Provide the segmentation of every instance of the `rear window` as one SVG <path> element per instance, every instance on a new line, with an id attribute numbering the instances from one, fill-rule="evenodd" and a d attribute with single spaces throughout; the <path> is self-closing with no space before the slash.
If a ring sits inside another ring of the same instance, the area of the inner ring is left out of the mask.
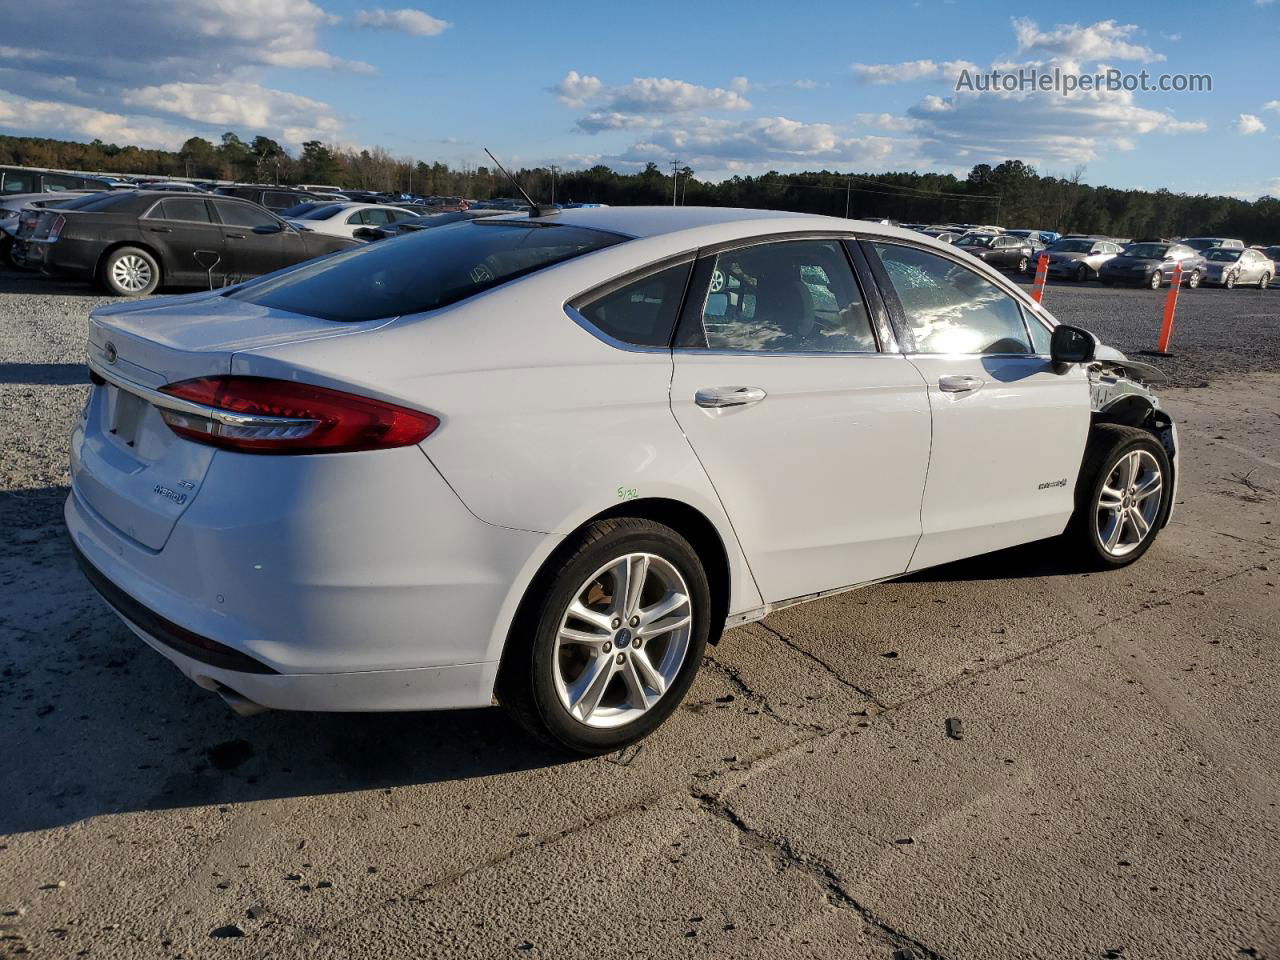
<path id="1" fill-rule="evenodd" d="M 375 244 L 308 263 L 297 268 L 232 290 L 226 296 L 255 304 L 334 321 L 356 322 L 423 312 L 443 307 L 537 270 L 622 242 L 625 237 L 595 230 L 558 224 L 481 220 L 417 232 L 391 243 Z"/>
<path id="2" fill-rule="evenodd" d="M 115 208 L 133 206 L 133 200 L 136 195 L 132 192 L 103 192 L 90 194 L 73 199 L 61 204 L 61 209 L 97 211 L 109 211 Z"/>

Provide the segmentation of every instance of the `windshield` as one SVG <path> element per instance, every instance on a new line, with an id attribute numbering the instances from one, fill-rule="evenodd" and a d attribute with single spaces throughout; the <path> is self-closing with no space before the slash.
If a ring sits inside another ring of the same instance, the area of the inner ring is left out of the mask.
<path id="1" fill-rule="evenodd" d="M 960 238 L 955 245 L 960 246 L 973 246 L 990 247 L 993 241 L 993 237 L 984 235 L 969 234 Z"/>
<path id="2" fill-rule="evenodd" d="M 1052 252 L 1073 252 L 1088 253 L 1092 251 L 1094 241 L 1077 239 L 1075 240 L 1061 240 L 1051 245 L 1047 249 Z"/>
<path id="3" fill-rule="evenodd" d="M 373 244 L 315 261 L 232 290 L 226 296 L 251 303 L 334 321 L 357 322 L 428 311 L 443 307 L 537 270 L 622 242 L 623 236 L 573 226 L 515 221 L 476 220 L 408 234 L 394 243 Z"/>
<path id="4" fill-rule="evenodd" d="M 1242 252 L 1241 250 L 1216 248 L 1210 250 L 1205 253 L 1205 258 L 1210 261 L 1234 262 L 1239 259 Z"/>
<path id="5" fill-rule="evenodd" d="M 1183 244 L 1192 248 L 1197 251 L 1203 251 L 1220 245 L 1222 241 L 1218 238 L 1193 238 L 1182 241 Z"/>
<path id="6" fill-rule="evenodd" d="M 1139 243 L 1131 246 L 1124 251 L 1120 256 L 1142 259 L 1163 259 L 1170 245 L 1147 243 Z"/>
<path id="7" fill-rule="evenodd" d="M 345 208 L 345 205 L 341 203 L 333 203 L 314 206 L 310 207 L 299 214 L 294 214 L 293 219 L 312 220 L 324 220 L 334 216 Z"/>
<path id="8" fill-rule="evenodd" d="M 277 212 L 279 216 L 285 219 L 295 219 L 300 217 L 308 211 L 320 206 L 327 205 L 311 201 L 307 201 Z"/>

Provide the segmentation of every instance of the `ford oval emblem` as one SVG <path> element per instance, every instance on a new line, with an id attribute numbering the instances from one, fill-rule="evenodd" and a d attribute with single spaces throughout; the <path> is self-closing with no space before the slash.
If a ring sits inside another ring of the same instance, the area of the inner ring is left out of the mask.
<path id="1" fill-rule="evenodd" d="M 118 352 L 116 346 L 111 342 L 107 342 L 104 350 L 105 358 L 108 364 L 115 364 L 118 358 Z"/>

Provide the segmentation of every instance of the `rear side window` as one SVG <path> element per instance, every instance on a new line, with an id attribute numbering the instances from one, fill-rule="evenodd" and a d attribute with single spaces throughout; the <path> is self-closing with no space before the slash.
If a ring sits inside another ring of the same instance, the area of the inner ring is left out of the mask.
<path id="1" fill-rule="evenodd" d="M 623 242 L 626 237 L 595 230 L 559 224 L 480 220 L 412 233 L 392 243 L 372 244 L 337 255 L 309 262 L 291 270 L 235 289 L 225 296 L 256 304 L 335 321 L 357 322 L 428 311 L 446 306 L 532 272 Z"/>
<path id="2" fill-rule="evenodd" d="M 622 343 L 645 347 L 667 347 L 670 342 L 692 265 L 690 261 L 630 282 L 576 306 L 580 314 L 601 332 Z"/>
<path id="3" fill-rule="evenodd" d="M 286 209 L 296 204 L 299 198 L 295 194 L 280 192 L 268 191 L 263 194 L 262 204 L 267 207 L 273 209 Z"/>
<path id="4" fill-rule="evenodd" d="M 210 216 L 205 201 L 197 198 L 175 198 L 162 201 L 157 210 L 151 216 L 170 220 L 196 222 L 210 222 Z"/>
<path id="5" fill-rule="evenodd" d="M 3 192 L 9 194 L 18 194 L 35 192 L 35 180 L 33 175 L 23 172 L 6 172 L 0 174 L 3 178 Z"/>

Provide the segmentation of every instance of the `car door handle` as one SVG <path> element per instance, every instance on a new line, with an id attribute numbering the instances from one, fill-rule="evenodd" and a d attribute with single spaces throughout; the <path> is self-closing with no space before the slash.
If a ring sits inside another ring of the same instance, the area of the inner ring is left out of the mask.
<path id="1" fill-rule="evenodd" d="M 938 382 L 939 389 L 943 392 L 952 393 L 967 393 L 975 391 L 982 387 L 985 381 L 977 377 L 962 375 L 947 375 L 940 378 Z"/>
<path id="2" fill-rule="evenodd" d="M 172 228 L 162 227 L 153 227 L 148 228 L 150 232 L 163 233 L 169 233 L 173 232 Z"/>
<path id="3" fill-rule="evenodd" d="M 227 233 L 226 237 L 230 239 L 245 239 L 247 235 L 236 233 Z"/>
<path id="4" fill-rule="evenodd" d="M 768 394 L 760 387 L 731 386 L 733 387 L 716 387 L 702 388 L 695 393 L 695 402 L 699 407 L 714 409 L 754 405 L 764 400 Z"/>

